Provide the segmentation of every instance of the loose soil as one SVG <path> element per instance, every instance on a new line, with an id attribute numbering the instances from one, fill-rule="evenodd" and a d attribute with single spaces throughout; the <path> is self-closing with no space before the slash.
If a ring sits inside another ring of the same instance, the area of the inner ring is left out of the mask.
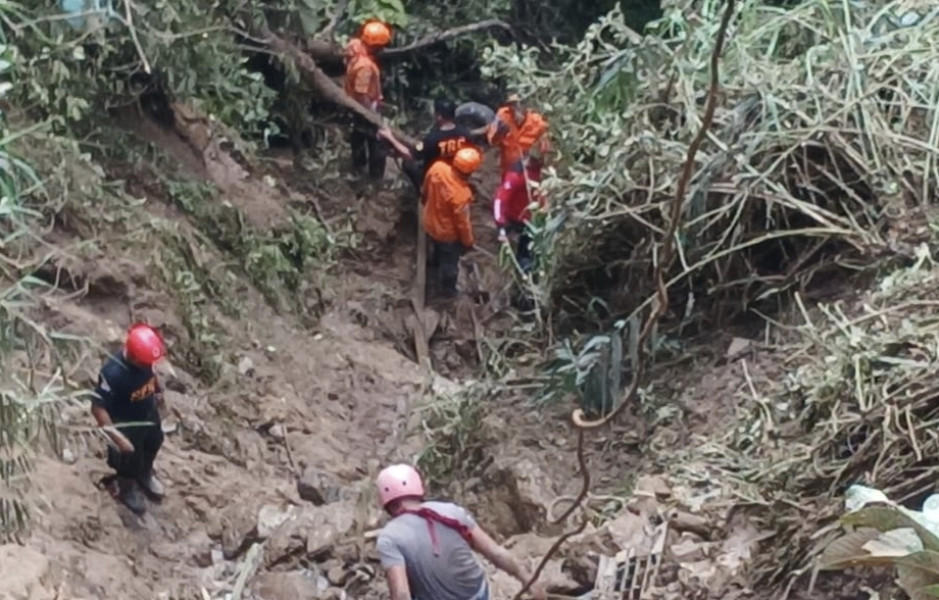
<path id="1" fill-rule="evenodd" d="M 209 387 L 173 359 L 173 345 L 187 336 L 177 301 L 155 281 L 152 257 L 103 244 L 95 261 L 69 259 L 77 233 L 66 229 L 54 233 L 63 250 L 55 262 L 89 290 L 84 296 L 52 299 L 44 309 L 45 323 L 114 347 L 133 317 L 161 326 L 171 343 L 170 359 L 161 369 L 167 388 L 166 442 L 156 464 L 168 494 L 140 520 L 95 486 L 106 473 L 103 442 L 86 431 L 92 421 L 85 405 L 65 407 L 59 415 L 68 432 L 59 453 L 40 456 L 33 474 L 36 525 L 22 546 L 0 546 L 0 598 L 39 600 L 92 598 L 215 599 L 244 585 L 242 597 L 268 600 L 383 596 L 386 592 L 368 533 L 382 522 L 369 485 L 380 466 L 394 460 L 413 461 L 424 445 L 419 430 L 424 405 L 434 391 L 449 393 L 478 371 L 478 333 L 507 332 L 515 318 L 506 306 L 511 279 L 500 270 L 488 199 L 496 186 L 496 156 L 488 156 L 472 217 L 482 251 L 467 257 L 460 284 L 472 288 L 468 265 L 476 263 L 489 301 L 481 305 L 466 296 L 451 304 L 431 303 L 433 377 L 416 363 L 409 322 L 415 255 L 415 198 L 392 164 L 381 188 L 357 182 L 339 167 L 330 178 L 294 170 L 289 159 L 275 154 L 262 161 L 265 174 L 281 182 L 273 187 L 211 148 L 200 165 L 189 141 L 148 121 L 134 124 L 135 133 L 177 158 L 183 174 L 215 184 L 259 229 L 282 226 L 287 202 L 311 202 L 335 226 L 351 211 L 362 242 L 328 278 L 323 311 L 315 327 L 271 306 L 247 280 L 234 283 L 245 317 L 236 319 L 206 305 L 218 323 L 223 359 L 220 381 Z M 562 410 L 534 411 L 522 392 L 485 404 L 484 428 L 488 441 L 479 475 L 448 490 L 434 490 L 466 504 L 486 527 L 533 567 L 562 529 L 547 523 L 547 512 L 557 496 L 577 494 L 580 482 L 572 433 Z M 683 417 L 656 432 L 650 444 L 687 444 L 690 435 L 726 425 L 744 380 L 736 364 L 715 369 L 713 355 L 679 367 L 686 375 L 674 388 Z M 642 532 L 646 508 L 601 501 L 599 508 L 616 526 L 593 524 L 546 569 L 545 578 L 558 593 L 578 594 L 592 587 L 597 553 L 611 554 Z M 666 506 L 660 481 L 641 479 L 656 466 L 644 464 L 632 425 L 596 435 L 586 448 L 597 494 L 620 495 L 647 485 Z M 133 187 L 153 217 L 175 221 L 184 233 L 195 229 L 147 177 L 147 169 L 133 168 Z M 699 583 L 681 578 L 666 564 L 656 598 L 708 597 Z M 712 590 L 712 597 L 773 597 L 748 591 L 744 569 Z M 514 596 L 519 584 L 501 574 L 493 574 L 494 599 Z M 829 598 L 863 598 L 863 593 L 820 580 Z M 75 376 L 91 383 L 104 353 L 79 365 Z M 752 377 L 773 377 L 771 365 L 751 365 Z M 745 542 L 735 554 L 744 565 L 749 547 Z M 226 258 L 216 251 L 206 261 L 220 265 Z M 703 581 L 709 558 L 684 558 L 700 562 Z M 686 534 L 693 555 L 700 538 Z"/>

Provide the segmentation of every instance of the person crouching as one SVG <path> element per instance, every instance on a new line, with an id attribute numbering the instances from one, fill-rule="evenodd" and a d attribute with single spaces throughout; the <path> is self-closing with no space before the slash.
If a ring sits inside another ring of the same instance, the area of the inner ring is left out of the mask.
<path id="1" fill-rule="evenodd" d="M 478 524 L 466 509 L 454 503 L 438 501 L 424 501 L 425 490 L 419 473 L 410 465 L 398 464 L 387 467 L 380 472 L 376 481 L 380 503 L 391 518 L 378 534 L 377 549 L 382 567 L 386 575 L 392 600 L 489 600 L 491 596 L 487 578 L 474 553 L 478 552 L 501 570 L 516 578 L 524 586 L 531 578 L 529 572 L 516 561 L 508 551 L 497 543 Z M 537 581 L 529 590 L 536 600 L 546 600 L 546 589 Z"/>

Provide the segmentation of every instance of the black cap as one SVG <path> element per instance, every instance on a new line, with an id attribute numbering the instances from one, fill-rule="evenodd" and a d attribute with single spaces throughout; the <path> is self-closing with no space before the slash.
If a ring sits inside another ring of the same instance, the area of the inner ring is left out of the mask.
<path id="1" fill-rule="evenodd" d="M 451 120 L 455 119 L 456 105 L 453 101 L 447 98 L 437 98 L 434 102 L 434 114 L 450 121 Z"/>

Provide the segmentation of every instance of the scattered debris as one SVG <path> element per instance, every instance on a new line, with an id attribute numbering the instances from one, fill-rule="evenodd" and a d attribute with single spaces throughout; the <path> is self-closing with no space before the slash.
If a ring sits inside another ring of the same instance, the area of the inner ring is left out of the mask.
<path id="1" fill-rule="evenodd" d="M 311 467 L 306 467 L 297 482 L 297 490 L 300 498 L 312 503 L 317 506 L 337 501 L 340 496 L 340 487 L 333 477 L 327 473 Z"/>

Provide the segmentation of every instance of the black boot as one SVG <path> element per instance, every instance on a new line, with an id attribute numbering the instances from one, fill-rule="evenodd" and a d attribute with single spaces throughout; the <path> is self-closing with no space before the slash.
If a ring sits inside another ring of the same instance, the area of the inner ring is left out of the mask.
<path id="1" fill-rule="evenodd" d="M 119 497 L 124 504 L 132 511 L 138 515 L 143 514 L 146 510 L 145 498 L 136 481 L 132 479 L 122 478 L 119 481 Z"/>

